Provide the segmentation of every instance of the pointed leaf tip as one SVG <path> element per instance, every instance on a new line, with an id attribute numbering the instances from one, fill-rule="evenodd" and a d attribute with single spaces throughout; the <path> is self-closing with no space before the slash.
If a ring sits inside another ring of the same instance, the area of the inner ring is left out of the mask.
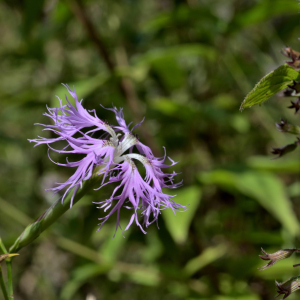
<path id="1" fill-rule="evenodd" d="M 300 80 L 300 76 L 299 71 L 297 71 L 289 65 L 285 64 L 276 69 L 261 79 L 249 93 L 241 104 L 240 108 L 241 112 L 244 108 L 253 106 L 254 105 L 263 103 L 265 101 L 275 94 L 284 89 L 295 82 Z"/>
<path id="2" fill-rule="evenodd" d="M 6 259 L 11 257 L 19 255 L 18 253 L 13 253 L 9 254 L 6 254 L 0 255 L 0 263 Z"/>

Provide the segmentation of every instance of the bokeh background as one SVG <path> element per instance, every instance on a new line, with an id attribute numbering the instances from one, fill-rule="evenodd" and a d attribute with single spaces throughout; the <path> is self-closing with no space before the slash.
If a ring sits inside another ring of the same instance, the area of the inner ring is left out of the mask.
<path id="1" fill-rule="evenodd" d="M 99 105 L 123 107 L 127 122 L 138 122 L 145 116 L 144 124 L 135 131 L 142 141 L 152 147 L 157 155 L 162 155 L 164 145 L 170 157 L 179 163 L 173 168 L 184 183 L 176 192 L 176 202 L 189 205 L 189 210 L 176 216 L 166 210 L 159 221 L 160 230 L 153 224 L 145 235 L 133 225 L 123 238 L 120 230 L 113 240 L 116 219 L 111 218 L 100 232 L 96 232 L 98 220 L 104 214 L 91 202 L 106 199 L 112 191 L 112 185 L 87 195 L 32 244 L 21 250 L 13 265 L 16 300 L 39 299 L 48 300 L 145 299 L 177 300 L 182 299 L 243 300 L 273 299 L 275 292 L 274 279 L 281 281 L 300 272 L 291 266 L 299 261 L 296 255 L 263 272 L 256 269 L 266 263 L 258 258 L 261 247 L 270 252 L 289 247 L 299 247 L 300 221 L 299 151 L 278 160 L 271 160 L 270 149 L 295 141 L 292 137 L 276 131 L 275 124 L 282 117 L 297 124 L 298 115 L 287 109 L 290 99 L 274 97 L 263 105 L 240 112 L 239 106 L 245 96 L 260 78 L 283 63 L 285 59 L 279 52 L 287 44 L 296 50 L 300 49 L 299 3 L 295 0 L 141 0 L 99 1 L 7 0 L 0 3 L 0 235 L 6 245 L 11 245 L 27 224 L 38 217 L 55 199 L 46 189 L 70 176 L 74 170 L 53 165 L 47 157 L 47 146 L 34 147 L 27 139 L 49 134 L 33 123 L 51 123 L 43 114 L 47 105 L 53 107 L 58 104 L 57 95 L 63 98 L 66 91 L 60 83 L 74 84 L 77 93 L 88 109 L 96 108 L 99 117 L 115 125 L 114 114 L 103 109 Z M 129 213 L 123 209 L 121 216 L 122 225 L 129 221 Z M 52 159 L 63 162 L 66 157 L 52 153 Z M 296 293 L 289 300 L 300 296 Z"/>

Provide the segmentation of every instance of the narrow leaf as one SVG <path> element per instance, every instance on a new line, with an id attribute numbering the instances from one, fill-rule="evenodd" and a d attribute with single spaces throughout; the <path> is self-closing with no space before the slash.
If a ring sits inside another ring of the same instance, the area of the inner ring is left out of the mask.
<path id="1" fill-rule="evenodd" d="M 294 236 L 299 235 L 300 231 L 300 225 L 298 220 L 292 207 L 291 203 L 287 197 L 285 188 L 281 181 L 273 175 L 266 173 L 247 172 L 238 176 L 237 177 L 236 185 L 239 191 L 248 196 L 256 200 L 278 220 L 280 221 L 284 228 L 290 232 Z"/>
<path id="2" fill-rule="evenodd" d="M 92 264 L 88 263 L 78 267 L 74 270 L 71 277 L 72 277 L 63 287 L 61 294 L 61 299 L 66 300 L 73 299 L 75 294 L 82 285 L 89 280 L 100 275 L 108 272 L 110 268 L 108 265 L 104 265 Z"/>
<path id="3" fill-rule="evenodd" d="M 255 200 L 269 212 L 275 218 L 279 221 L 282 225 L 291 235 L 296 236 L 300 235 L 300 224 L 297 218 L 291 203 L 289 199 L 284 185 L 277 177 L 270 173 L 265 172 L 247 171 L 249 172 L 238 173 L 222 170 L 216 170 L 206 174 L 202 174 L 198 177 L 200 181 L 206 184 L 216 184 L 223 187 L 225 189 L 230 190 L 235 189 L 241 193 Z"/>
<path id="4" fill-rule="evenodd" d="M 6 259 L 11 257 L 19 255 L 20 254 L 15 254 L 17 253 L 13 254 L 6 254 L 0 255 L 0 263 Z"/>
<path id="5" fill-rule="evenodd" d="M 177 191 L 177 195 L 174 199 L 179 203 L 183 205 L 189 205 L 187 211 L 183 212 L 176 212 L 176 217 L 171 210 L 167 210 L 163 211 L 162 215 L 166 224 L 168 230 L 174 241 L 180 244 L 184 243 L 187 240 L 189 228 L 195 213 L 200 202 L 201 192 L 199 186 L 193 186 L 184 188 Z"/>
<path id="6" fill-rule="evenodd" d="M 107 263 L 114 263 L 124 248 L 124 246 L 128 239 L 125 239 L 123 235 L 121 233 L 123 232 L 117 232 L 116 234 L 115 226 L 113 226 L 109 235 L 111 237 L 115 234 L 114 238 L 109 238 L 105 241 L 101 247 L 101 248 L 100 252 L 102 256 L 104 261 Z M 127 224 L 123 222 L 119 222 L 121 223 L 121 228 L 125 228 Z M 127 233 L 126 237 L 129 237 L 131 229 L 131 227 L 126 231 Z"/>
<path id="7" fill-rule="evenodd" d="M 210 247 L 206 248 L 200 255 L 188 261 L 184 269 L 184 272 L 189 276 L 193 275 L 195 273 L 207 265 L 214 262 L 215 261 L 227 253 L 228 247 L 224 244 L 219 244 L 218 246 Z"/>

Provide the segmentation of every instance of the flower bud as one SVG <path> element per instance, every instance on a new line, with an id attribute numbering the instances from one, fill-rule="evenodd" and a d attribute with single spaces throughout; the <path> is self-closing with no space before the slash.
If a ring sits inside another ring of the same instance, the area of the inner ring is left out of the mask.
<path id="1" fill-rule="evenodd" d="M 277 291 L 278 295 L 276 296 L 283 295 L 284 295 L 282 299 L 281 300 L 285 299 L 286 298 L 292 293 L 300 289 L 300 276 L 295 276 L 297 277 L 292 277 L 284 282 L 283 283 L 279 283 L 275 280 L 276 287 L 279 289 Z M 291 283 L 288 283 L 289 282 Z"/>
<path id="2" fill-rule="evenodd" d="M 298 249 L 283 249 L 271 254 L 266 252 L 265 252 L 263 248 L 261 248 L 262 251 L 264 255 L 259 255 L 260 258 L 264 260 L 270 260 L 270 262 L 266 265 L 258 269 L 262 270 L 260 271 L 265 270 L 273 265 L 278 261 L 289 257 L 296 251 L 296 252 L 300 252 L 300 250 Z"/>
<path id="3" fill-rule="evenodd" d="M 291 101 L 291 105 L 287 108 L 294 109 L 295 109 L 295 113 L 297 113 L 299 111 L 300 107 L 300 97 L 299 97 L 294 101 L 295 102 Z"/>
<path id="4" fill-rule="evenodd" d="M 276 128 L 277 126 L 278 131 L 283 132 L 289 133 L 293 134 L 298 135 L 300 134 L 300 128 L 299 126 L 295 126 L 287 123 L 284 119 L 281 119 L 280 123 L 276 123 Z"/>
<path id="5" fill-rule="evenodd" d="M 293 151 L 297 148 L 298 142 L 294 142 L 296 143 L 286 145 L 282 147 L 276 148 L 273 147 L 273 151 L 272 149 L 271 153 L 277 155 L 278 153 L 278 156 L 274 158 L 273 159 L 273 160 L 278 158 L 282 156 L 287 154 L 288 153 Z"/>
<path id="6" fill-rule="evenodd" d="M 66 167 L 77 168 L 71 177 L 62 183 L 57 183 L 55 187 L 50 188 L 55 194 L 63 191 L 61 199 L 62 204 L 69 192 L 72 193 L 70 201 L 71 208 L 77 195 L 82 191 L 83 184 L 91 181 L 98 177 L 99 186 L 94 190 L 98 190 L 109 183 L 116 184 L 112 194 L 109 198 L 95 203 L 108 214 L 100 218 L 99 231 L 112 214 L 117 214 L 116 230 L 121 227 L 119 219 L 121 209 L 128 209 L 132 212 L 130 220 L 125 231 L 134 223 L 139 226 L 142 232 L 146 233 L 145 229 L 151 224 L 157 222 L 162 210 L 169 208 L 174 212 L 186 210 L 186 206 L 176 203 L 172 199 L 173 195 L 166 194 L 163 188 L 174 189 L 182 185 L 182 181 L 177 183 L 173 180 L 177 173 L 168 173 L 163 170 L 177 163 L 168 157 L 170 164 L 166 163 L 167 156 L 155 157 L 150 148 L 142 143 L 132 131 L 144 121 L 139 123 L 132 127 L 125 120 L 122 108 L 118 109 L 115 107 L 107 109 L 115 114 L 117 125 L 110 125 L 105 121 L 98 118 L 95 110 L 88 111 L 78 99 L 75 88 L 71 89 L 68 85 L 64 85 L 74 101 L 70 102 L 66 95 L 67 105 L 59 99 L 59 107 L 49 108 L 45 115 L 54 121 L 54 125 L 41 124 L 45 129 L 54 133 L 55 137 L 40 137 L 30 140 L 38 145 L 47 144 L 49 149 L 48 156 L 55 164 Z M 22 241 L 27 243 L 29 239 L 35 239 L 42 227 L 46 228 L 59 214 L 63 213 L 63 209 L 56 209 L 56 215 L 49 217 L 56 204 L 55 204 L 31 226 L 26 229 L 28 240 L 24 240 L 24 235 L 13 245 L 12 249 L 20 249 Z M 65 164 L 54 162 L 50 156 L 50 150 L 59 153 L 79 154 L 81 158 L 77 161 L 69 161 L 67 157 Z M 143 164 L 145 175 L 141 174 L 137 165 Z M 54 146 L 57 142 L 65 144 L 62 149 Z M 95 137 L 98 133 L 99 138 Z"/>
<path id="7" fill-rule="evenodd" d="M 293 61 L 287 61 L 286 63 L 290 66 L 296 69 L 299 69 L 300 67 L 300 53 L 294 50 L 290 47 L 289 46 L 283 49 L 282 50 L 282 54 L 287 57 L 288 57 Z"/>

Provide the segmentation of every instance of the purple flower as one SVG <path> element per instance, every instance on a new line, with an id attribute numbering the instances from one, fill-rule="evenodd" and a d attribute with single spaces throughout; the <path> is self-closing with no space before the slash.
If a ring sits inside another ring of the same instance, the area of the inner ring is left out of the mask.
<path id="1" fill-rule="evenodd" d="M 171 165 L 165 164 L 166 154 L 160 158 L 155 157 L 150 148 L 140 142 L 132 132 L 135 127 L 139 126 L 142 122 L 130 129 L 125 121 L 122 109 L 118 110 L 114 107 L 110 110 L 115 113 L 118 126 L 112 126 L 98 118 L 94 110 L 87 111 L 78 100 L 75 89 L 71 90 L 68 85 L 64 85 L 75 102 L 75 107 L 70 103 L 66 95 L 67 104 L 63 105 L 59 98 L 60 106 L 56 108 L 47 108 L 48 112 L 44 114 L 53 120 L 54 125 L 47 125 L 39 124 L 56 134 L 56 138 L 47 138 L 41 137 L 29 141 L 37 144 L 47 144 L 50 150 L 60 153 L 73 153 L 86 155 L 81 160 L 74 162 L 69 162 L 67 158 L 65 164 L 54 162 L 58 165 L 77 168 L 74 173 L 65 183 L 57 183 L 56 187 L 49 189 L 56 193 L 63 190 L 62 202 L 68 192 L 73 188 L 73 193 L 71 199 L 71 207 L 76 192 L 83 182 L 90 179 L 92 175 L 104 175 L 99 189 L 107 184 L 116 182 L 117 184 L 110 198 L 96 203 L 108 214 L 100 219 L 100 229 L 109 217 L 116 212 L 117 216 L 117 228 L 121 228 L 119 220 L 121 207 L 132 210 L 132 215 L 125 230 L 127 230 L 134 221 L 139 226 L 143 233 L 146 233 L 143 227 L 147 227 L 152 223 L 158 221 L 158 217 L 163 209 L 170 208 L 174 211 L 187 208 L 171 200 L 171 195 L 164 194 L 162 188 L 166 187 L 174 189 L 181 185 L 181 183 L 174 183 L 173 178 L 177 173 L 165 173 L 161 170 L 176 164 L 169 158 Z M 60 141 L 67 141 L 67 146 L 60 150 L 53 148 L 51 144 Z M 141 163 L 145 169 L 146 174 L 144 178 L 139 173 L 136 162 Z M 102 138 L 93 138 L 94 132 L 103 132 Z M 138 220 L 143 217 L 143 224 Z M 51 161 L 48 150 L 48 156 Z"/>

